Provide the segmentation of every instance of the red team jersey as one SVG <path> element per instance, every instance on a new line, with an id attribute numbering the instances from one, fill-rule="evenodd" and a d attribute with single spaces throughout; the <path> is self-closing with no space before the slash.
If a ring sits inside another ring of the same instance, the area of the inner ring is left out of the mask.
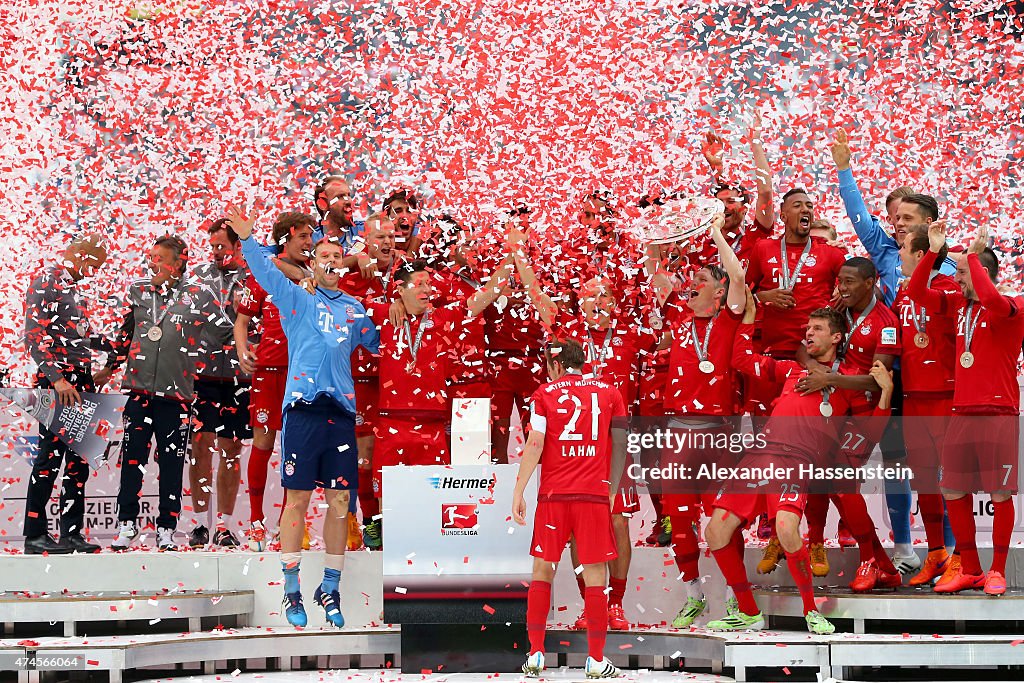
<path id="1" fill-rule="evenodd" d="M 514 289 L 511 294 L 500 296 L 497 301 L 486 309 L 484 313 L 487 350 L 524 354 L 528 352 L 538 352 L 542 347 L 543 327 L 524 289 Z"/>
<path id="2" fill-rule="evenodd" d="M 847 428 L 845 416 L 849 415 L 859 397 L 855 391 L 835 390 L 828 395 L 833 417 L 825 419 L 820 411 L 824 395 L 820 392 L 803 395 L 795 389 L 797 382 L 808 374 L 806 369 L 796 361 L 778 360 L 752 352 L 751 338 L 753 329 L 752 325 L 742 325 L 736 354 L 737 368 L 744 373 L 784 384 L 783 391 L 773 405 L 770 418 L 764 430 L 765 452 L 782 453 L 816 463 L 831 462 L 831 457 L 839 450 L 841 431 Z M 884 422 L 867 424 L 878 431 L 866 436 L 877 441 L 884 428 Z M 836 371 L 848 376 L 861 373 L 845 362 Z M 875 416 L 888 416 L 889 410 L 872 410 Z"/>
<path id="3" fill-rule="evenodd" d="M 784 310 L 774 306 L 764 306 L 761 340 L 765 353 L 792 358 L 801 342 L 810 312 L 828 305 L 834 292 L 839 271 L 846 259 L 846 254 L 840 249 L 830 246 L 821 238 L 811 236 L 811 246 L 792 291 L 797 305 L 793 308 Z M 747 276 L 747 283 L 754 292 L 773 290 L 781 287 L 781 246 L 785 244 L 789 274 L 792 279 L 805 248 L 803 244 L 786 244 L 784 237 L 759 241 L 752 250 Z"/>
<path id="4" fill-rule="evenodd" d="M 281 325 L 279 311 L 268 298 L 267 293 L 250 274 L 246 279 L 242 298 L 237 313 L 259 318 L 262 329 L 261 338 L 256 350 L 256 366 L 262 369 L 288 369 L 288 350 L 287 341 Z"/>
<path id="5" fill-rule="evenodd" d="M 570 373 L 557 380 L 542 385 L 530 398 L 531 428 L 545 434 L 544 445 L 540 461 L 541 469 L 538 501 L 585 501 L 609 504 L 613 420 L 627 417 L 620 392 L 601 379 L 584 377 L 579 373 Z"/>
<path id="6" fill-rule="evenodd" d="M 858 326 L 857 322 L 862 315 L 851 311 L 847 311 L 847 319 L 852 333 L 847 336 L 846 350 L 844 356 L 844 364 L 851 366 L 859 374 L 868 374 L 876 355 L 886 355 L 901 356 L 902 349 L 899 332 L 899 322 L 895 314 L 878 299 L 871 311 Z"/>
<path id="7" fill-rule="evenodd" d="M 354 269 L 347 272 L 342 278 L 339 284 L 342 290 L 363 302 L 365 308 L 369 311 L 371 306 L 380 304 L 389 307 L 394 288 L 389 278 L 387 283 L 380 277 L 364 278 L 358 269 Z M 351 355 L 351 365 L 352 375 L 355 380 L 376 378 L 378 374 L 378 357 L 359 346 Z M 375 322 L 379 323 L 379 319 L 375 318 Z"/>
<path id="8" fill-rule="evenodd" d="M 639 329 L 633 320 L 616 320 L 613 326 L 605 330 L 589 328 L 581 318 L 567 315 L 556 327 L 556 334 L 566 336 L 579 342 L 587 354 L 587 363 L 584 368 L 584 374 L 602 379 L 619 389 L 626 411 L 630 411 L 637 397 L 641 361 L 644 353 L 655 341 L 652 335 Z"/>
<path id="9" fill-rule="evenodd" d="M 379 369 L 380 392 L 379 411 L 393 417 L 429 414 L 436 417 L 443 417 L 447 410 L 447 381 L 451 372 L 451 354 L 460 333 L 461 324 L 466 315 L 466 304 L 462 302 L 443 307 L 435 307 L 427 314 L 408 316 L 410 334 L 407 335 L 405 326 L 394 327 L 388 320 L 389 304 L 370 304 L 367 311 L 380 330 Z M 420 335 L 420 342 L 414 364 L 410 346 Z"/>
<path id="10" fill-rule="evenodd" d="M 902 352 L 901 357 L 901 371 L 904 396 L 922 398 L 936 398 L 951 397 L 954 390 L 954 375 L 957 362 L 956 343 L 957 316 L 955 310 L 947 310 L 941 313 L 932 308 L 916 303 L 907 292 L 907 286 L 898 289 L 893 308 L 900 323 Z M 930 284 L 931 288 L 949 295 L 961 292 L 960 288 L 951 277 L 933 271 L 935 275 Z M 922 349 L 915 341 L 918 332 L 918 325 L 922 325 L 927 336 L 927 343 Z"/>
<path id="11" fill-rule="evenodd" d="M 487 377 L 485 353 L 486 346 L 485 315 L 469 317 L 467 312 L 466 317 L 460 325 L 457 337 L 451 378 L 453 382 L 464 383 L 485 381 Z M 439 274 L 436 286 L 444 301 L 466 301 L 475 294 L 483 285 L 464 269 L 459 271 L 446 270 Z"/>
<path id="12" fill-rule="evenodd" d="M 973 355 L 973 364 L 966 368 L 959 360 L 966 350 L 967 301 L 961 291 L 952 292 L 927 287 L 927 279 L 937 255 L 929 250 L 918 265 L 908 287 L 908 294 L 915 300 L 943 315 L 955 313 L 957 320 L 953 409 L 956 413 L 984 415 L 1018 414 L 1020 390 L 1017 378 L 1017 362 L 1024 339 L 1024 298 L 1000 295 L 974 253 L 967 256 L 972 278 L 978 298 L 971 307 L 971 322 L 975 325 L 970 351 Z"/>
<path id="13" fill-rule="evenodd" d="M 734 345 L 743 316 L 725 308 L 714 319 L 695 316 L 692 310 L 683 304 L 676 304 L 669 320 L 673 331 L 673 341 L 670 353 L 664 403 L 665 414 L 707 416 L 732 416 L 738 414 L 737 373 L 733 366 Z M 710 325 L 712 325 L 707 347 L 707 357 L 714 365 L 713 373 L 701 372 L 692 334 L 695 327 L 697 341 L 702 347 Z"/>

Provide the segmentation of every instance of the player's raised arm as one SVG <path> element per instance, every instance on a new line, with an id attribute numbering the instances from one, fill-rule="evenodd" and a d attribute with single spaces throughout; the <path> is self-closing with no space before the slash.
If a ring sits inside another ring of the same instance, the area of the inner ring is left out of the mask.
<path id="1" fill-rule="evenodd" d="M 755 112 L 753 121 L 748 133 L 750 147 L 755 167 L 757 194 L 755 210 L 755 220 L 757 224 L 770 230 L 774 223 L 774 198 L 772 186 L 772 175 L 770 165 L 763 144 L 760 112 Z"/>
<path id="2" fill-rule="evenodd" d="M 481 288 L 476 291 L 467 301 L 470 317 L 477 316 L 497 300 L 510 280 L 514 263 L 514 256 L 510 252 L 502 261 L 499 266 L 491 275 Z"/>
<path id="3" fill-rule="evenodd" d="M 271 261 L 252 237 L 253 228 L 256 221 L 256 215 L 246 216 L 240 207 L 232 205 L 227 207 L 225 215 L 231 228 L 238 236 L 241 242 L 244 256 L 253 276 L 269 295 L 283 317 L 287 317 L 298 301 L 297 294 L 302 292 L 305 297 L 303 289 L 290 281 Z"/>
<path id="4" fill-rule="evenodd" d="M 730 283 L 727 298 L 727 305 L 734 313 L 740 313 L 745 310 L 746 298 L 745 271 L 731 246 L 721 232 L 725 222 L 724 214 L 719 214 L 714 217 L 711 229 L 712 238 L 717 248 L 724 268 L 729 276 Z"/>
<path id="5" fill-rule="evenodd" d="M 508 238 L 508 245 L 513 254 L 516 268 L 522 282 L 544 325 L 549 327 L 555 323 L 559 308 L 544 291 L 539 282 L 524 248 L 528 234 L 513 223 L 510 230 Z"/>
<path id="6" fill-rule="evenodd" d="M 971 284 L 980 303 L 989 312 L 1000 317 L 1008 317 L 1019 312 L 1010 297 L 1005 296 L 999 292 L 995 284 L 995 271 L 990 271 L 982 262 L 981 258 L 988 248 L 988 228 L 982 224 L 968 251 L 967 262 L 971 278 Z"/>
<path id="7" fill-rule="evenodd" d="M 942 220 L 931 222 L 928 228 L 929 248 L 914 271 L 907 286 L 907 293 L 912 300 L 940 314 L 944 314 L 953 309 L 953 305 L 949 300 L 960 295 L 931 288 L 929 281 L 929 276 L 942 248 L 946 245 L 946 223 Z"/>

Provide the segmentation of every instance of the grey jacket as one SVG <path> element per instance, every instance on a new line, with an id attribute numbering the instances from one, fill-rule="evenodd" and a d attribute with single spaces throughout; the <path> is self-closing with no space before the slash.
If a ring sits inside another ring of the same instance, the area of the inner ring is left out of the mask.
<path id="1" fill-rule="evenodd" d="M 248 380 L 249 376 L 240 370 L 233 332 L 234 322 L 237 317 L 236 302 L 241 301 L 248 272 L 245 268 L 238 268 L 227 271 L 221 271 L 212 263 L 203 263 L 194 269 L 192 276 L 212 292 L 215 298 L 216 317 L 202 326 L 203 338 L 200 359 L 197 372 L 200 377 L 226 379 L 239 378 Z"/>
<path id="2" fill-rule="evenodd" d="M 91 360 L 91 349 L 100 348 L 99 340 L 91 334 L 89 323 L 77 298 L 76 283 L 64 266 L 56 265 L 48 268 L 30 284 L 26 297 L 25 339 L 27 348 L 41 373 L 53 384 L 62 378 L 62 372 L 70 367 L 88 370 Z"/>
<path id="3" fill-rule="evenodd" d="M 134 281 L 128 291 L 125 320 L 114 343 L 114 352 L 108 360 L 107 367 L 118 368 L 127 358 L 127 367 L 121 390 L 141 392 L 185 402 L 192 402 L 194 382 L 202 352 L 203 328 L 221 315 L 214 294 L 198 280 L 184 278 L 175 288 L 168 291 L 157 291 L 148 279 Z M 150 332 L 154 327 L 159 328 L 160 333 Z"/>

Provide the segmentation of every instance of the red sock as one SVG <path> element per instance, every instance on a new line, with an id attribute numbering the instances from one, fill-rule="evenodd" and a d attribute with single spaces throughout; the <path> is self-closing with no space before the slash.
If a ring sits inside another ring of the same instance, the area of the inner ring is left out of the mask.
<path id="1" fill-rule="evenodd" d="M 991 570 L 1005 575 L 1005 569 L 1009 545 L 1014 526 L 1015 514 L 1013 497 L 1001 502 L 993 502 L 994 511 L 992 537 L 993 549 L 993 556 Z"/>
<path id="2" fill-rule="evenodd" d="M 661 494 L 650 493 L 650 497 L 655 514 L 655 519 L 654 524 L 656 525 L 665 514 L 662 505 L 662 498 Z"/>
<path id="3" fill-rule="evenodd" d="M 248 493 L 250 501 L 250 522 L 262 521 L 264 517 L 264 496 L 268 474 L 268 466 L 274 449 L 264 449 L 253 446 L 251 452 L 247 466 Z"/>
<path id="4" fill-rule="evenodd" d="M 860 493 L 850 493 L 846 494 L 838 494 L 836 498 L 839 509 L 849 531 L 857 540 L 861 563 L 874 559 L 879 569 L 892 575 L 897 572 L 888 555 L 883 549 L 877 536 L 875 526 L 868 513 L 865 500 Z"/>
<path id="5" fill-rule="evenodd" d="M 824 543 L 824 529 L 828 512 L 830 499 L 828 495 L 820 494 L 812 494 L 807 496 L 807 501 L 804 513 L 808 524 L 808 544 L 819 544 Z"/>
<path id="6" fill-rule="evenodd" d="M 627 580 L 624 576 L 623 578 L 609 577 L 609 583 L 610 591 L 608 595 L 608 602 L 610 606 L 621 606 L 626 587 Z"/>
<path id="7" fill-rule="evenodd" d="M 380 505 L 373 488 L 373 469 L 358 469 L 358 491 L 357 495 L 364 525 L 370 522 L 374 516 L 380 514 Z"/>
<path id="8" fill-rule="evenodd" d="M 544 643 L 547 617 L 550 610 L 552 585 L 548 582 L 535 580 L 529 585 L 527 600 L 526 622 L 531 654 L 535 652 L 544 652 Z"/>
<path id="9" fill-rule="evenodd" d="M 607 635 L 608 617 L 608 602 L 603 587 L 597 586 L 585 588 L 584 605 L 584 614 L 587 621 L 587 633 L 589 656 L 599 661 L 603 660 L 604 656 L 603 652 Z"/>
<path id="10" fill-rule="evenodd" d="M 698 561 L 700 552 L 697 538 L 694 532 L 692 517 L 670 516 L 672 528 L 672 541 L 675 561 L 684 581 L 692 581 L 699 577 Z"/>
<path id="11" fill-rule="evenodd" d="M 807 545 L 803 544 L 797 553 L 787 553 L 786 558 L 788 567 L 801 596 L 805 614 L 817 609 L 814 600 L 813 586 L 809 558 L 809 551 Z"/>
<path id="12" fill-rule="evenodd" d="M 976 527 L 973 512 L 973 494 L 968 494 L 958 499 L 945 501 L 953 533 L 956 540 L 957 551 L 960 555 L 962 572 L 968 575 L 980 575 L 982 572 L 976 544 Z"/>
<path id="13" fill-rule="evenodd" d="M 928 548 L 929 552 L 945 548 L 944 523 L 945 510 L 941 494 L 929 494 L 919 493 L 918 498 L 918 504 L 922 519 L 925 528 Z"/>
<path id="14" fill-rule="evenodd" d="M 749 615 L 755 615 L 760 612 L 754 599 L 749 581 L 747 576 L 742 554 L 738 552 L 734 537 L 739 535 L 741 531 L 737 530 L 732 541 L 722 548 L 712 551 L 726 582 L 732 589 L 737 599 L 740 610 Z"/>

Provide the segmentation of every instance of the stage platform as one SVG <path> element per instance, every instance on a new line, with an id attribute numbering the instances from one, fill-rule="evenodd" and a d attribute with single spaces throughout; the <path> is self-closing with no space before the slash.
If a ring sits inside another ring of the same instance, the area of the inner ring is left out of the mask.
<path id="1" fill-rule="evenodd" d="M 957 632 L 964 633 L 969 625 L 983 624 L 986 630 L 991 630 L 997 622 L 1001 628 L 1012 629 L 1024 621 L 1024 589 L 1009 589 L 1006 594 L 997 597 L 989 596 L 978 590 L 949 595 L 936 594 L 929 588 L 901 588 L 897 590 L 880 590 L 862 594 L 853 594 L 848 589 L 832 587 L 816 590 L 818 611 L 831 620 L 849 620 L 853 622 L 853 633 L 864 634 L 868 622 L 885 622 L 899 627 L 904 631 L 915 631 L 923 626 L 930 630 L 952 626 Z M 754 591 L 759 605 L 769 620 L 779 617 L 801 618 L 803 614 L 801 598 L 796 590 L 762 586 Z"/>
<path id="2" fill-rule="evenodd" d="M 240 591 L 126 592 L 113 593 L 93 592 L 58 593 L 0 592 L 0 616 L 5 631 L 14 631 L 18 624 L 63 623 L 64 637 L 76 636 L 76 624 L 84 622 L 120 622 L 132 620 L 145 620 L 152 626 L 166 619 L 188 619 L 188 631 L 201 631 L 203 618 L 233 616 L 237 626 L 243 626 L 253 611 L 254 597 L 253 590 Z"/>
<path id="3" fill-rule="evenodd" d="M 359 660 L 366 655 L 381 655 L 385 664 L 393 663 L 400 648 L 400 630 L 388 627 L 349 629 L 297 629 L 286 627 L 278 629 L 264 628 L 227 629 L 193 633 L 132 635 L 92 638 L 43 638 L 32 641 L 0 641 L 1 670 L 8 668 L 18 654 L 36 660 L 35 669 L 19 671 L 19 683 L 34 683 L 46 671 L 86 671 L 89 680 L 101 680 L 102 672 L 106 672 L 111 683 L 120 683 L 125 671 L 146 667 L 172 667 L 179 664 L 201 663 L 204 673 L 239 670 L 243 662 L 257 662 L 267 668 L 287 671 L 293 669 L 293 659 L 344 656 L 348 661 L 335 663 L 340 667 L 359 666 Z"/>
<path id="4" fill-rule="evenodd" d="M 140 551 L 77 556 L 0 555 L 0 572 L 8 592 L 0 595 L 0 619 L 9 631 L 0 642 L 0 659 L 35 655 L 45 662 L 76 655 L 96 672 L 109 672 L 115 682 L 124 670 L 153 667 L 176 674 L 306 668 L 400 665 L 401 629 L 380 623 L 382 574 L 381 553 L 350 553 L 342 581 L 342 608 L 348 624 L 343 631 L 324 629 L 323 613 L 312 604 L 312 591 L 322 572 L 323 552 L 303 553 L 302 577 L 311 627 L 301 631 L 287 627 L 280 612 L 281 578 L 278 554 L 235 551 Z M 1015 621 L 1024 619 L 1024 593 L 1015 589 L 1001 599 L 975 594 L 941 597 L 926 589 L 855 595 L 827 584 L 851 581 L 857 562 L 857 549 L 829 549 L 834 574 L 818 581 L 821 611 L 836 620 L 841 633 L 821 638 L 804 631 L 799 602 L 784 562 L 771 577 L 758 577 L 753 570 L 762 549 L 750 546 L 745 556 L 752 580 L 779 582 L 779 587 L 758 590 L 758 599 L 774 630 L 724 635 L 701 628 L 723 614 L 724 586 L 711 558 L 700 558 L 709 608 L 693 628 L 683 631 L 667 627 L 683 602 L 674 561 L 664 548 L 635 548 L 624 607 L 634 630 L 609 633 L 607 652 L 621 668 L 679 671 L 686 668 L 732 675 L 735 679 L 782 677 L 784 671 L 799 672 L 810 679 L 854 675 L 876 666 L 937 667 L 1024 667 L 1024 632 Z M 586 653 L 586 634 L 554 626 L 547 638 L 550 665 L 580 667 Z M 550 624 L 571 623 L 583 606 L 567 561 L 557 573 Z M 1008 576 L 1020 586 L 1021 549 L 1012 548 Z M 45 670 L 21 671 L 16 679 L 29 682 Z M 966 624 L 965 633 L 957 633 L 957 621 Z M 103 681 L 106 674 L 86 679 Z M 906 672 L 919 680 L 920 672 Z"/>

